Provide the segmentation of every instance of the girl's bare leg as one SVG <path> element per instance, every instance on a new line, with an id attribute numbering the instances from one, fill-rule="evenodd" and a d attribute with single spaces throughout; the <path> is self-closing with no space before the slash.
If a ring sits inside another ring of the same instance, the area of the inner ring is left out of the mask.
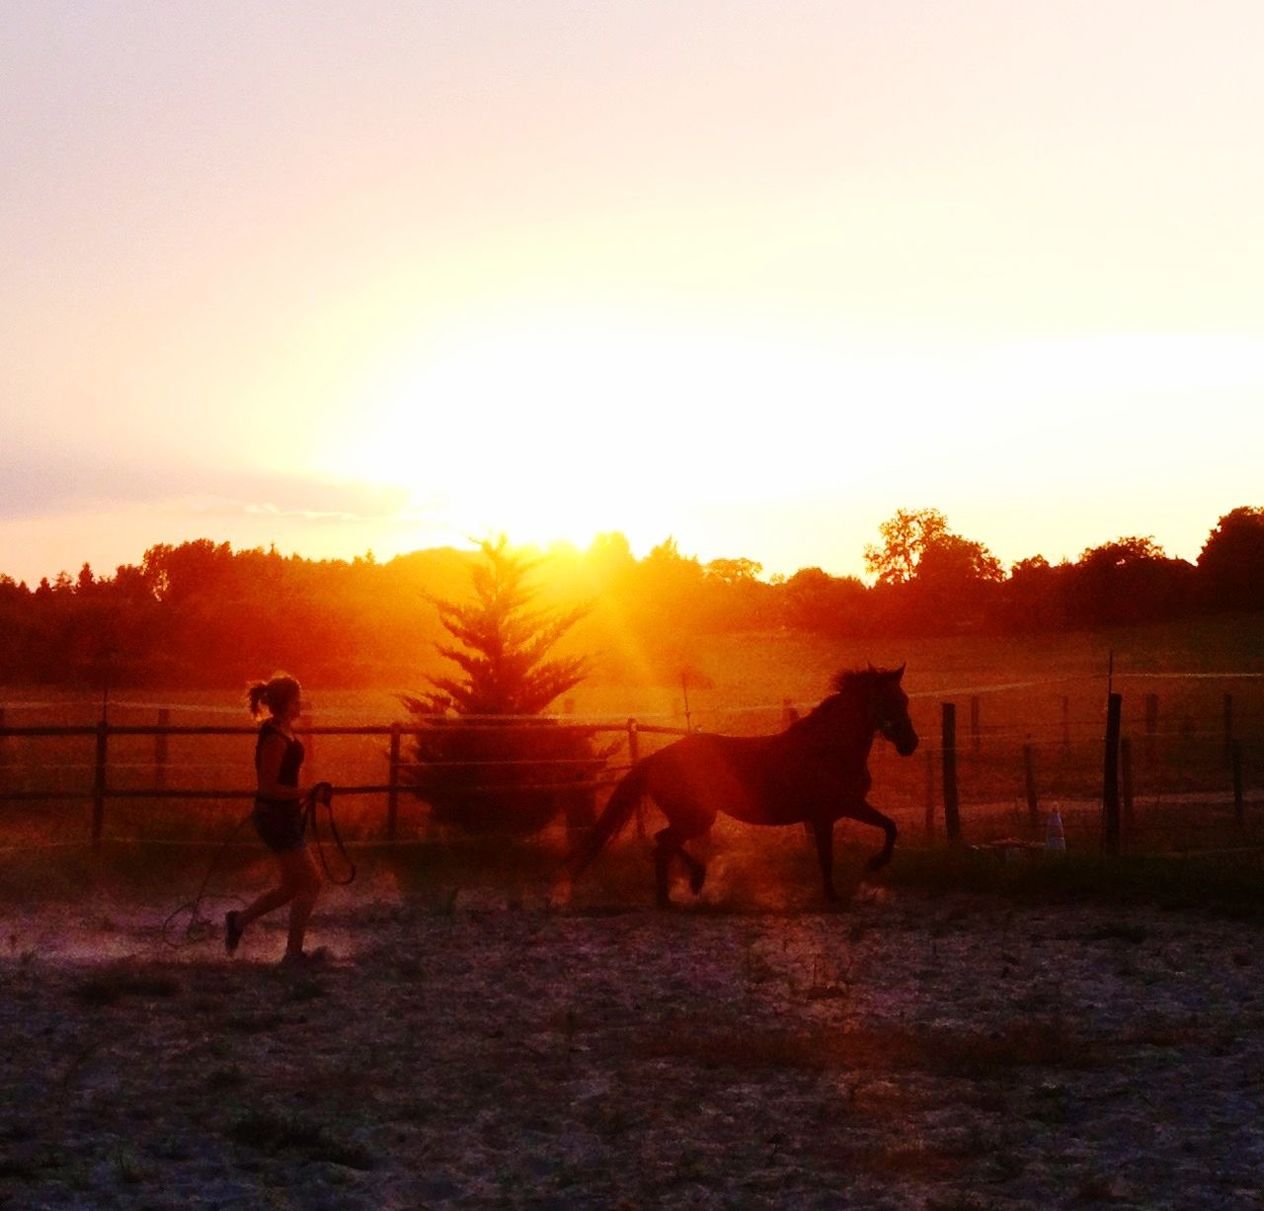
<path id="1" fill-rule="evenodd" d="M 305 931 L 321 888 L 321 878 L 314 859 L 308 849 L 304 848 L 283 856 L 292 859 L 291 874 L 295 888 L 290 910 L 290 919 L 286 955 L 302 954 Z"/>
<path id="2" fill-rule="evenodd" d="M 242 930 L 253 921 L 288 903 L 292 903 L 287 953 L 301 949 L 305 930 L 321 887 L 321 879 L 313 858 L 305 847 L 294 851 L 274 855 L 280 868 L 281 882 L 279 886 L 264 893 L 247 907 L 236 914 L 236 929 Z"/>
<path id="3" fill-rule="evenodd" d="M 295 891 L 283 882 L 281 885 L 264 893 L 247 907 L 236 914 L 238 928 L 243 929 L 254 920 L 291 901 L 294 897 Z"/>

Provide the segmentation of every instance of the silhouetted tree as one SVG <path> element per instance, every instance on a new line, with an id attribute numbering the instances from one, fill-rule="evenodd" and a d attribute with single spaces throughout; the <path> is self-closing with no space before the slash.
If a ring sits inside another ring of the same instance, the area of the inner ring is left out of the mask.
<path id="1" fill-rule="evenodd" d="M 1264 508 L 1242 506 L 1221 517 L 1203 547 L 1197 562 L 1202 601 L 1213 609 L 1250 610 L 1264 609 Z"/>
<path id="2" fill-rule="evenodd" d="M 798 570 L 780 589 L 784 623 L 791 628 L 829 634 L 855 633 L 864 630 L 868 622 L 866 615 L 869 589 L 856 577 L 835 578 L 817 566 Z"/>
<path id="3" fill-rule="evenodd" d="M 913 582 L 903 591 L 911 596 L 913 611 L 924 630 L 935 632 L 977 631 L 983 629 L 994 606 L 997 586 L 1005 578 L 1000 562 L 979 542 L 969 540 L 945 530 L 927 543 L 918 562 Z"/>
<path id="4" fill-rule="evenodd" d="M 1066 586 L 1070 622 L 1083 626 L 1111 626 L 1153 621 L 1179 616 L 1188 610 L 1192 599 L 1194 568 L 1185 561 L 1170 559 L 1152 537 L 1122 537 L 1085 551 L 1069 573 Z"/>
<path id="5" fill-rule="evenodd" d="M 560 724 L 553 718 L 531 719 L 586 676 L 587 661 L 581 656 L 551 657 L 547 654 L 587 611 L 585 605 L 549 615 L 532 608 L 534 594 L 525 582 L 535 566 L 510 552 L 503 539 L 480 545 L 485 562 L 472 568 L 474 601 L 465 603 L 434 599 L 442 624 L 457 644 L 441 644 L 437 650 L 461 669 L 464 676 L 429 678 L 435 691 L 423 696 L 399 695 L 407 710 L 430 724 L 416 739 L 414 781 L 418 794 L 431 805 L 433 819 L 469 832 L 493 831 L 524 835 L 540 830 L 564 810 L 572 823 L 589 822 L 593 813 L 592 777 L 611 750 L 595 751 L 593 729 Z"/>
<path id="6" fill-rule="evenodd" d="M 907 583 L 914 579 L 919 564 L 927 548 L 948 533 L 946 517 L 938 509 L 905 510 L 899 508 L 894 516 L 878 526 L 883 539 L 882 546 L 867 545 L 864 552 L 866 570 L 876 577 L 877 582 L 884 585 Z"/>
<path id="7" fill-rule="evenodd" d="M 1000 590 L 994 618 L 998 627 L 1005 631 L 1034 632 L 1064 629 L 1067 623 L 1066 583 L 1072 566 L 1066 562 L 1051 566 L 1043 556 L 1037 555 L 1015 563 Z"/>
<path id="8" fill-rule="evenodd" d="M 762 564 L 745 558 L 722 558 L 710 561 L 704 568 L 704 579 L 731 586 L 750 583 L 756 580 L 762 570 Z"/>
<path id="9" fill-rule="evenodd" d="M 939 510 L 901 510 L 881 527 L 883 542 L 866 550 L 866 564 L 878 579 L 873 588 L 808 567 L 785 580 L 762 580 L 759 565 L 741 557 L 702 563 L 669 538 L 638 561 L 621 533 L 600 536 L 586 552 L 555 545 L 541 561 L 539 614 L 569 615 L 578 600 L 597 606 L 566 640 L 601 652 L 607 675 L 635 680 L 676 668 L 701 634 L 759 630 L 778 625 L 833 634 L 865 635 L 895 630 L 932 634 L 989 627 L 1009 631 L 1031 631 L 1181 618 L 1196 609 L 1264 610 L 1264 507 L 1239 507 L 1221 517 L 1194 566 L 1168 557 L 1150 539 L 1124 538 L 1085 551 L 1078 562 L 1052 565 L 1038 555 L 1015 564 L 1006 579 L 987 548 L 952 532 Z M 0 574 L 0 683 L 94 685 L 107 651 L 113 676 L 153 685 L 231 689 L 262 667 L 294 667 L 311 688 L 381 687 L 418 674 L 415 653 L 455 639 L 436 612 L 416 609 L 417 595 L 459 599 L 482 553 L 444 548 L 412 552 L 381 563 L 367 555 L 350 560 L 309 560 L 264 549 L 240 550 L 202 538 L 148 549 L 139 565 L 121 565 L 110 578 L 82 564 L 77 577 L 64 572 L 28 587 Z"/>
<path id="10" fill-rule="evenodd" d="M 901 629 L 937 633 L 984 627 L 996 586 L 1004 577 L 1000 563 L 983 544 L 957 535 L 948 528 L 947 519 L 936 509 L 915 511 L 900 510 L 879 528 L 885 540 L 881 547 L 869 546 L 865 552 L 866 567 L 877 576 L 874 599 L 886 624 Z"/>

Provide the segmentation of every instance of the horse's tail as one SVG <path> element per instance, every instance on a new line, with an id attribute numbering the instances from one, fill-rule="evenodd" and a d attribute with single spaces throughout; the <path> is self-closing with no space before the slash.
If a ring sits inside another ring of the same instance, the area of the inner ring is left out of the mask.
<path id="1" fill-rule="evenodd" d="M 603 811 L 587 835 L 570 858 L 567 865 L 572 879 L 578 878 L 596 858 L 604 848 L 624 827 L 636 808 L 644 791 L 647 777 L 647 761 L 643 760 L 634 765 L 616 785 Z"/>

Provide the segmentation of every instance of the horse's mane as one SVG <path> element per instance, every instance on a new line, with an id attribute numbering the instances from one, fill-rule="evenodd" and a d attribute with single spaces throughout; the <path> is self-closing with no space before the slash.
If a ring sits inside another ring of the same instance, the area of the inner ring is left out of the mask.
<path id="1" fill-rule="evenodd" d="M 895 675 L 899 670 L 880 668 L 869 665 L 864 668 L 845 669 L 836 674 L 831 683 L 834 693 L 846 693 L 854 690 L 866 688 L 874 682 Z"/>
<path id="2" fill-rule="evenodd" d="M 842 670 L 834 676 L 831 682 L 832 693 L 811 709 L 806 715 L 792 723 L 789 730 L 813 729 L 826 723 L 843 698 L 850 699 L 859 698 L 879 681 L 898 675 L 899 669 L 878 668 L 870 665 L 863 668 L 852 668 Z"/>

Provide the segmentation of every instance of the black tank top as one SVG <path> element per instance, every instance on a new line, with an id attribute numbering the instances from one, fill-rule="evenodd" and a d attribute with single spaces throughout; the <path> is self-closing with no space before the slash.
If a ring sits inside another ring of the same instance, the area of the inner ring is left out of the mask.
<path id="1" fill-rule="evenodd" d="M 285 735 L 273 720 L 268 720 L 261 726 L 256 744 L 255 765 L 258 773 L 263 742 L 270 731 L 281 737 L 286 746 L 276 780 L 278 784 L 290 787 L 297 787 L 299 771 L 304 759 L 305 751 L 302 741 Z"/>

